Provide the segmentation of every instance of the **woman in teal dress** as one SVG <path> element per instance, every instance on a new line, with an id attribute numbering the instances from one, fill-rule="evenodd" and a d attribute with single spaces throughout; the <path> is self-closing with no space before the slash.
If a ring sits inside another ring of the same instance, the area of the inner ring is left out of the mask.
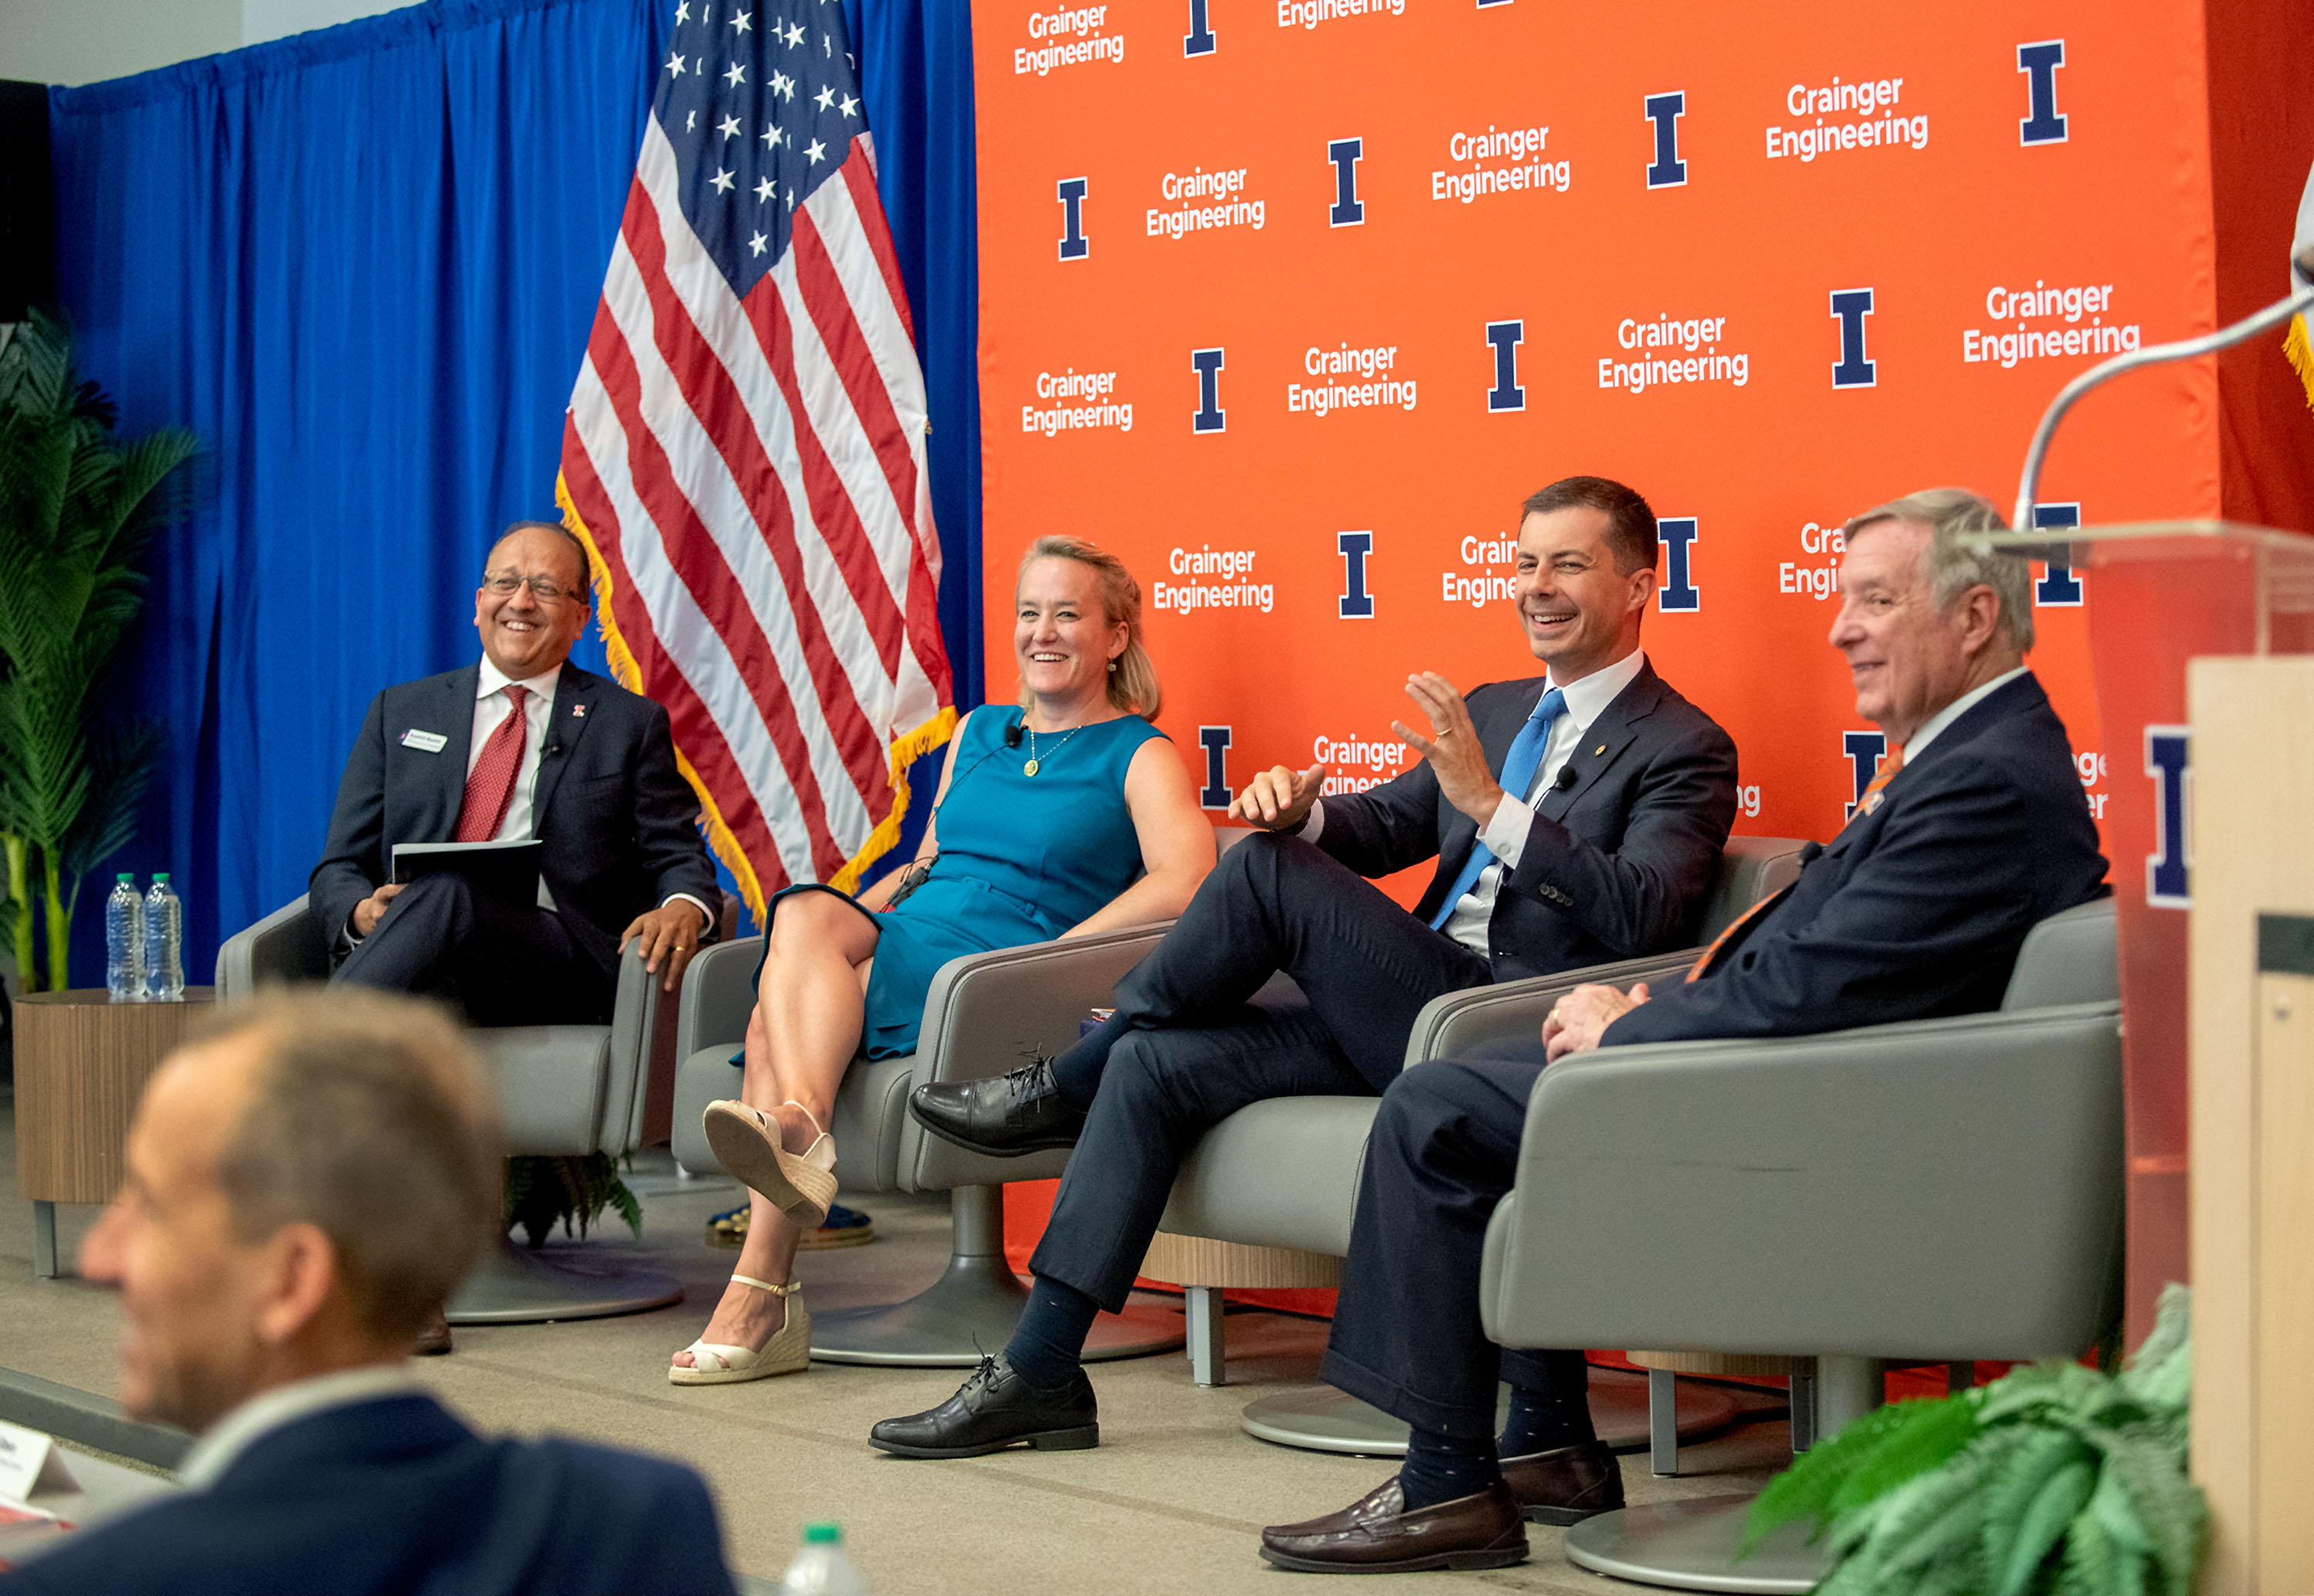
<path id="1" fill-rule="evenodd" d="M 1180 913 L 1214 860 L 1214 838 L 1185 767 L 1169 740 L 1151 724 L 1161 695 L 1142 638 L 1140 586 L 1117 560 L 1081 539 L 1046 537 L 1030 545 L 1016 579 L 1015 650 L 1021 683 L 1019 707 L 984 705 L 958 724 L 917 860 L 853 898 L 821 886 L 795 886 L 775 896 L 747 1035 L 741 1098 L 710 1106 L 704 1128 L 721 1162 L 753 1189 L 747 1235 L 732 1280 L 702 1337 L 675 1356 L 668 1375 L 674 1384 L 725 1383 L 799 1371 L 808 1362 L 808 1320 L 790 1274 L 800 1230 L 819 1225 L 835 1189 L 835 1149 L 824 1130 L 845 1069 L 861 1051 L 877 1058 L 914 1051 L 930 980 L 941 965 L 960 955 L 1167 920 Z"/>

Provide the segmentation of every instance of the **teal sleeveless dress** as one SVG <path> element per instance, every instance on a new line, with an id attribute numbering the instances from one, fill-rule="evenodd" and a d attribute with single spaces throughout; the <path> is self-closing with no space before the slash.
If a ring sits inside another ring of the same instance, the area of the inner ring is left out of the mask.
<path id="1" fill-rule="evenodd" d="M 1127 768 L 1144 743 L 1164 735 L 1140 716 L 1129 715 L 1056 736 L 1038 735 L 1039 770 L 1034 777 L 1023 773 L 1030 745 L 1004 746 L 1004 732 L 1021 719 L 1017 709 L 991 705 L 971 715 L 952 756 L 953 779 L 935 815 L 939 853 L 927 878 L 896 906 L 870 916 L 879 930 L 867 993 L 862 1049 L 873 1059 L 914 1051 L 931 980 L 943 963 L 960 956 L 1049 939 L 1085 920 L 1123 892 L 1143 866 L 1138 839 L 1123 791 Z M 833 891 L 823 886 L 787 888 L 770 905 L 795 891 Z"/>

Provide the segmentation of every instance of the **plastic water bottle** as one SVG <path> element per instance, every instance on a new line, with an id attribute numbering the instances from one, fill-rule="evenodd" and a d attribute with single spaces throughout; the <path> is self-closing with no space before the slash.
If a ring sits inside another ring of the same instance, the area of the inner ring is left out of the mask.
<path id="1" fill-rule="evenodd" d="M 843 1550 L 841 1526 L 832 1522 L 816 1522 L 803 1526 L 801 1548 L 785 1570 L 779 1588 L 784 1596 L 867 1596 L 868 1587 L 859 1570 Z"/>
<path id="2" fill-rule="evenodd" d="M 107 981 L 110 1001 L 117 1002 L 143 1001 L 145 994 L 146 968 L 145 949 L 146 904 L 133 885 L 133 875 L 121 872 L 106 903 L 105 921 L 108 962 Z"/>
<path id="3" fill-rule="evenodd" d="M 156 873 L 144 902 L 145 936 L 147 958 L 146 997 L 155 1001 L 182 1001 L 185 986 L 182 958 L 182 904 L 169 885 L 168 873 Z"/>

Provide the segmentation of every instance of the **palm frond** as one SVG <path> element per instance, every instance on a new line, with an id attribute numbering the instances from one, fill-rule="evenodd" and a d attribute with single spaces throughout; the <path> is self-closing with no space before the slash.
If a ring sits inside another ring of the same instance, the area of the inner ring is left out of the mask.
<path id="1" fill-rule="evenodd" d="M 91 740 L 88 764 L 90 781 L 88 797 L 75 824 L 61 838 L 61 864 L 75 885 L 127 844 L 134 836 L 137 812 L 151 787 L 163 740 L 162 723 L 155 718 L 138 716 L 116 721 Z"/>

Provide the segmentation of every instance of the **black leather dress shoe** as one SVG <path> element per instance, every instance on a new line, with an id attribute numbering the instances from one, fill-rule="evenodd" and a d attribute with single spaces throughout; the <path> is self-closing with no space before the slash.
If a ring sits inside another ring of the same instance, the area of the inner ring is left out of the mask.
<path id="1" fill-rule="evenodd" d="M 1339 1512 L 1295 1524 L 1268 1527 L 1262 1533 L 1261 1556 L 1280 1567 L 1306 1572 L 1377 1574 L 1444 1569 L 1471 1570 L 1498 1568 L 1524 1562 L 1529 1554 L 1525 1529 L 1509 1487 L 1498 1480 L 1485 1491 L 1412 1512 L 1406 1511 L 1398 1477 L 1394 1477 Z"/>
<path id="2" fill-rule="evenodd" d="M 1499 1467 L 1524 1518 L 1532 1522 L 1565 1526 L 1626 1505 L 1619 1461 L 1604 1442 L 1594 1441 L 1503 1460 Z"/>
<path id="3" fill-rule="evenodd" d="M 910 1112 L 926 1130 L 967 1150 L 1001 1157 L 1017 1156 L 1038 1151 L 1073 1147 L 1087 1116 L 1063 1098 L 1055 1083 L 1049 1061 L 1041 1058 L 1030 1065 L 997 1077 L 969 1082 L 926 1084 L 916 1089 L 909 1098 Z"/>
<path id="4" fill-rule="evenodd" d="M 1090 1381 L 1080 1368 L 1069 1387 L 1055 1394 L 1030 1389 L 1001 1354 L 985 1358 L 954 1396 L 930 1411 L 877 1423 L 869 1435 L 871 1445 L 899 1456 L 940 1459 L 976 1457 L 1022 1443 L 1038 1450 L 1083 1450 L 1098 1446 L 1097 1401 Z"/>

